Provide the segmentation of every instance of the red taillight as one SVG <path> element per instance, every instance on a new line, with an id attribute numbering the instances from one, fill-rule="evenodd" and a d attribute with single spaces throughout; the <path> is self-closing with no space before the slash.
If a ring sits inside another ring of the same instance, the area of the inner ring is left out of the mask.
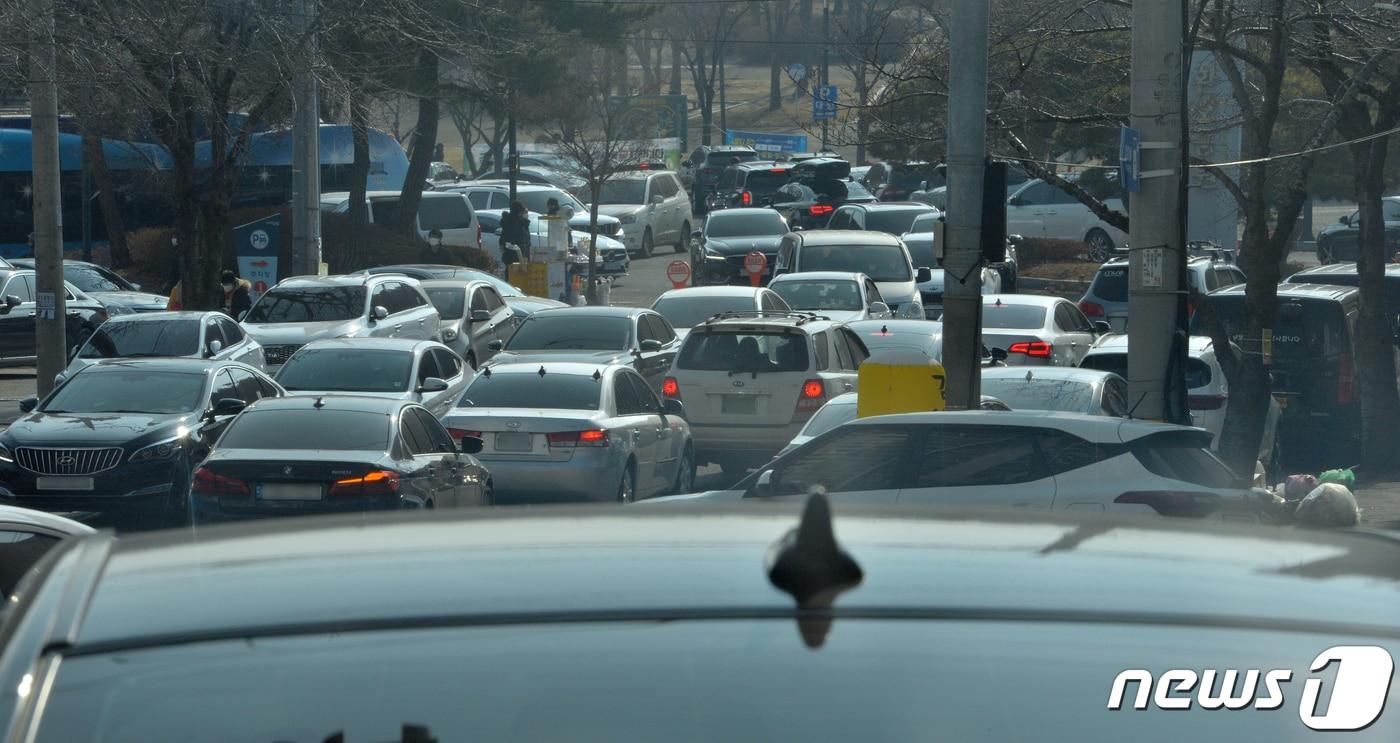
<path id="1" fill-rule="evenodd" d="M 802 395 L 805 398 L 821 398 L 825 396 L 825 388 L 823 382 L 819 380 L 809 380 L 803 384 Z"/>
<path id="2" fill-rule="evenodd" d="M 1085 300 L 1078 301 L 1078 307 L 1085 316 L 1091 318 L 1101 318 L 1106 316 L 1104 308 L 1099 304 Z"/>
<path id="3" fill-rule="evenodd" d="M 663 380 L 662 392 L 665 397 L 679 399 L 681 395 L 678 381 L 674 378 L 668 377 Z"/>
<path id="4" fill-rule="evenodd" d="M 1346 405 L 1352 402 L 1355 384 L 1355 371 L 1351 353 L 1341 352 L 1338 359 L 1338 377 L 1337 400 L 1339 405 Z"/>
<path id="5" fill-rule="evenodd" d="M 448 427 L 447 431 L 452 438 L 460 443 L 461 439 L 466 438 L 482 438 L 482 432 L 454 428 Z"/>
<path id="6" fill-rule="evenodd" d="M 236 478 L 217 474 L 205 467 L 199 467 L 193 475 L 192 492 L 207 495 L 235 495 L 246 496 L 250 493 L 246 483 Z"/>
<path id="7" fill-rule="evenodd" d="M 548 445 L 554 448 L 591 447 L 605 447 L 609 445 L 609 436 L 607 430 L 595 429 L 594 430 L 548 433 L 547 437 Z"/>
<path id="8" fill-rule="evenodd" d="M 751 205 L 752 201 L 752 193 L 746 190 L 742 192 L 741 197 L 741 203 L 745 206 Z"/>
<path id="9" fill-rule="evenodd" d="M 337 480 L 331 485 L 328 494 L 334 496 L 362 497 L 392 495 L 396 494 L 400 488 L 401 480 L 399 473 L 385 470 L 378 470 L 369 472 L 359 477 L 346 478 Z"/>
<path id="10" fill-rule="evenodd" d="M 795 415 L 801 417 L 808 417 L 822 407 L 826 401 L 826 391 L 824 382 L 820 379 L 810 379 L 803 383 L 800 394 L 795 407 Z"/>
<path id="11" fill-rule="evenodd" d="M 813 216 L 820 216 L 829 214 L 834 211 L 834 207 L 830 205 L 819 204 L 809 207 L 809 213 Z"/>
<path id="12" fill-rule="evenodd" d="M 1188 398 L 1188 405 L 1191 410 L 1217 410 L 1223 408 L 1227 402 L 1227 398 L 1222 395 L 1190 395 Z"/>
<path id="13" fill-rule="evenodd" d="M 1053 348 L 1052 344 L 1042 341 L 1034 341 L 1030 342 L 1020 342 L 1012 344 L 1008 349 L 1008 353 L 1017 353 L 1024 354 L 1030 357 L 1039 358 L 1047 358 L 1051 357 Z"/>
<path id="14" fill-rule="evenodd" d="M 1161 516 L 1185 518 L 1201 518 L 1215 511 L 1219 505 L 1219 496 L 1209 493 L 1167 491 L 1136 491 L 1125 493 L 1115 498 L 1115 503 L 1124 504 L 1139 504 L 1149 506 Z"/>

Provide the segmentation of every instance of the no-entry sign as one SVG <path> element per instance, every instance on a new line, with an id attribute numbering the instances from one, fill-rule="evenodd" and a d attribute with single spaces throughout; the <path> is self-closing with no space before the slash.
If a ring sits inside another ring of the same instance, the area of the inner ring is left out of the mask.
<path id="1" fill-rule="evenodd" d="M 668 264 L 667 271 L 667 277 L 672 283 L 674 288 L 679 289 L 685 287 L 689 281 L 691 276 L 691 268 L 688 262 L 677 259 Z"/>
<path id="2" fill-rule="evenodd" d="M 761 251 L 751 251 L 745 255 L 744 266 L 745 270 L 749 275 L 751 284 L 756 287 L 761 284 L 762 277 L 767 265 L 767 258 Z"/>

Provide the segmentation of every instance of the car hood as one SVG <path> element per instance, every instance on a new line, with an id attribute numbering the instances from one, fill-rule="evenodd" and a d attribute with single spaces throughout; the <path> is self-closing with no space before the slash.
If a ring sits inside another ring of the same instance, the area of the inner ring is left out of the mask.
<path id="1" fill-rule="evenodd" d="M 743 254 L 756 250 L 768 254 L 773 254 L 777 252 L 783 236 L 740 236 L 719 239 L 709 238 L 705 241 L 706 250 L 728 256 Z"/>
<path id="2" fill-rule="evenodd" d="M 894 282 L 888 281 L 876 281 L 877 286 L 886 303 L 892 307 L 901 306 L 908 302 L 912 301 L 919 295 L 915 282 L 912 280 Z"/>
<path id="3" fill-rule="evenodd" d="M 625 251 L 625 245 L 621 242 L 604 234 L 599 234 L 597 241 L 599 251 Z M 574 230 L 572 232 L 573 240 L 576 245 L 589 238 L 589 232 Z"/>
<path id="4" fill-rule="evenodd" d="M 615 364 L 632 364 L 634 355 L 627 351 L 608 351 L 564 350 L 562 351 L 531 351 L 521 352 L 503 351 L 493 356 L 490 363 L 494 365 L 510 363 L 528 363 L 532 361 L 593 363 L 602 365 Z"/>
<path id="5" fill-rule="evenodd" d="M 104 303 L 117 304 L 132 307 L 141 307 L 145 308 L 156 307 L 163 310 L 168 306 L 169 298 L 162 295 L 139 292 L 84 292 L 90 297 Z"/>
<path id="6" fill-rule="evenodd" d="M 614 217 L 621 217 L 625 215 L 634 215 L 639 214 L 644 210 L 644 205 L 628 204 L 603 204 L 598 207 L 600 215 L 608 215 Z"/>
<path id="7" fill-rule="evenodd" d="M 577 212 L 573 218 L 569 221 L 570 227 L 574 230 L 578 230 L 587 231 L 590 223 L 590 217 L 587 210 L 581 212 Z M 598 219 L 598 225 L 615 225 L 621 223 L 618 218 L 609 214 L 604 211 L 605 207 L 600 207 L 600 213 Z"/>
<path id="8" fill-rule="evenodd" d="M 344 321 L 297 323 L 247 324 L 243 326 L 249 335 L 263 345 L 302 344 L 317 340 L 337 338 L 359 333 L 364 327 L 363 322 L 359 319 Z"/>
<path id="9" fill-rule="evenodd" d="M 72 447 L 117 446 L 138 443 L 147 438 L 153 442 L 176 435 L 180 428 L 192 429 L 197 425 L 196 414 L 139 414 L 129 413 L 75 414 L 53 414 L 35 412 L 19 418 L 3 433 L 3 441 L 8 446 L 67 446 Z"/>

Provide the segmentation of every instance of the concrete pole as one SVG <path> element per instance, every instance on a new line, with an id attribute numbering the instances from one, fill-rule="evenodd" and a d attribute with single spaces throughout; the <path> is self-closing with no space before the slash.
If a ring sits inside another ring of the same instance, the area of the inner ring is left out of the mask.
<path id="1" fill-rule="evenodd" d="M 986 157 L 986 124 L 989 9 L 986 0 L 954 0 L 950 32 L 950 50 L 947 152 L 948 207 L 946 229 L 944 314 L 943 319 L 943 362 L 947 375 L 946 401 L 949 409 L 978 410 L 980 401 L 981 327 L 982 306 L 980 274 L 982 199 Z"/>
<path id="2" fill-rule="evenodd" d="M 1142 146 L 1140 156 L 1141 188 L 1130 200 L 1129 358 L 1128 363 L 1129 406 L 1137 419 L 1166 420 L 1173 414 L 1168 405 L 1169 375 L 1181 379 L 1184 374 L 1184 345 L 1174 353 L 1174 339 L 1185 284 L 1183 235 L 1181 226 L 1182 64 L 1183 13 L 1180 0 L 1155 0 L 1132 4 L 1131 126 L 1138 130 Z"/>
<path id="3" fill-rule="evenodd" d="M 830 0 L 823 0 L 823 42 L 821 72 L 821 96 L 825 96 L 826 88 L 829 84 L 829 68 L 831 39 L 830 26 Z M 827 118 L 822 120 L 821 149 L 825 152 L 829 147 L 829 128 L 830 122 Z"/>
<path id="4" fill-rule="evenodd" d="M 42 398 L 52 390 L 56 377 L 67 365 L 66 306 L 62 267 L 63 241 L 57 99 L 55 75 L 56 55 L 54 33 L 54 10 L 50 0 L 34 0 L 31 4 L 35 32 L 30 44 L 28 91 L 31 102 L 31 119 L 33 182 L 32 209 L 34 224 L 34 256 L 36 268 L 36 297 L 37 395 Z"/>
<path id="5" fill-rule="evenodd" d="M 321 261 L 320 183 L 319 110 L 317 82 L 309 61 L 312 54 L 308 47 L 307 60 L 295 70 L 293 83 L 295 104 L 293 132 L 292 179 L 293 190 L 292 199 L 292 266 L 289 275 L 317 275 Z M 304 35 L 311 24 L 314 0 L 295 0 L 293 14 L 297 34 Z M 314 41 L 307 41 L 309 47 L 314 47 Z"/>

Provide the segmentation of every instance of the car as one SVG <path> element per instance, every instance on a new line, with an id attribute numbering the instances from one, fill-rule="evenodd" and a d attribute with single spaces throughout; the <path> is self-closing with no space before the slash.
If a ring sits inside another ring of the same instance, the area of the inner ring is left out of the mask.
<path id="1" fill-rule="evenodd" d="M 790 307 L 801 312 L 812 312 L 838 322 L 848 323 L 863 320 L 892 318 L 893 314 L 880 293 L 874 281 L 862 273 L 829 271 L 812 271 L 776 276 L 768 287 L 782 297 Z"/>
<path id="2" fill-rule="evenodd" d="M 1128 325 L 1129 265 L 1127 259 L 1110 260 L 1100 266 L 1084 295 L 1078 302 L 1079 310 L 1092 321 L 1106 320 L 1115 333 L 1126 333 Z M 1190 288 L 1202 293 L 1209 293 L 1218 289 L 1245 283 L 1245 275 L 1237 266 L 1207 257 L 1195 257 L 1187 259 L 1187 277 Z"/>
<path id="3" fill-rule="evenodd" d="M 1088 368 L 1054 367 L 1044 368 L 1000 367 L 983 369 L 981 373 L 981 388 L 984 393 L 1000 400 L 1016 410 L 1043 410 L 1115 417 L 1126 417 L 1129 410 L 1126 378 L 1112 372 Z"/>
<path id="4" fill-rule="evenodd" d="M 439 231 L 442 236 L 442 244 L 446 246 L 479 250 L 481 246 L 481 229 L 471 204 L 461 194 L 448 190 L 435 190 L 422 192 L 418 212 L 417 225 L 419 237 L 426 239 L 430 231 Z M 371 191 L 366 193 L 370 224 L 390 225 L 395 221 L 401 193 L 392 191 Z M 319 204 L 322 212 L 344 214 L 349 212 L 349 192 L 323 193 Z"/>
<path id="5" fill-rule="evenodd" d="M 910 253 L 912 262 L 917 266 L 930 267 L 930 280 L 918 284 L 926 319 L 937 320 L 942 314 L 945 275 L 941 260 L 934 254 L 935 225 L 943 220 L 943 213 L 930 212 L 916 217 L 908 232 L 902 235 L 901 239 Z M 980 266 L 979 270 L 982 294 L 1011 293 L 1016 292 L 1016 278 L 1018 271 L 1015 241 L 1008 239 L 1006 260 L 996 264 Z"/>
<path id="6" fill-rule="evenodd" d="M 753 148 L 729 145 L 701 145 L 695 149 L 687 159 L 681 163 L 680 177 L 684 183 L 693 184 L 692 188 L 703 193 L 713 188 L 723 170 L 733 164 L 758 160 L 758 154 Z"/>
<path id="7" fill-rule="evenodd" d="M 913 192 L 944 185 L 946 180 L 946 167 L 941 163 L 918 161 L 894 162 L 876 163 L 867 177 L 867 181 L 881 202 L 891 202 L 907 200 Z"/>
<path id="8" fill-rule="evenodd" d="M 859 336 L 872 355 L 888 350 L 916 352 L 931 360 L 941 362 L 943 324 L 937 321 L 892 319 L 888 320 L 865 320 L 848 323 L 847 327 Z M 981 358 L 981 367 L 1004 366 L 1005 354 L 1000 350 L 995 354 L 983 343 Z"/>
<path id="9" fill-rule="evenodd" d="M 0 435 L 0 503 L 80 516 L 81 521 L 127 529 L 146 529 L 188 524 L 187 498 L 190 475 L 234 415 L 254 401 L 283 395 L 281 387 L 259 370 L 237 362 L 186 358 L 100 360 L 67 377 L 42 402 L 32 397 L 21 402 L 22 416 Z"/>
<path id="10" fill-rule="evenodd" d="M 1340 218 L 1337 223 L 1323 227 L 1318 233 L 1316 243 L 1316 252 L 1319 263 L 1326 265 L 1341 262 L 1355 262 L 1358 258 L 1358 241 L 1360 230 L 1360 216 L 1358 210 Z M 1400 251 L 1400 196 L 1392 196 L 1382 199 L 1382 215 L 1388 257 Z"/>
<path id="11" fill-rule="evenodd" d="M 926 266 L 915 270 L 907 249 L 898 237 L 886 233 L 849 230 L 814 230 L 790 233 L 782 238 L 774 268 L 774 275 L 815 271 L 839 271 L 864 273 L 874 280 L 884 300 L 896 317 L 914 319 L 926 318 L 916 283 L 928 281 L 932 273 Z"/>
<path id="12" fill-rule="evenodd" d="M 869 354 L 861 339 L 846 326 L 808 314 L 759 313 L 748 316 L 719 316 L 691 329 L 661 389 L 666 398 L 683 402 L 696 444 L 696 459 L 699 464 L 718 464 L 727 476 L 735 477 L 771 458 L 829 398 L 858 388 L 858 367 Z"/>
<path id="13" fill-rule="evenodd" d="M 472 377 L 472 371 L 449 347 L 434 341 L 384 338 L 316 340 L 300 348 L 279 370 L 275 379 L 286 391 L 288 396 L 356 395 L 414 402 L 440 418 L 448 413 Z"/>
<path id="14" fill-rule="evenodd" d="M 546 362 L 539 364 L 490 365 L 472 381 L 444 422 L 454 437 L 477 437 L 485 443 L 479 457 L 492 473 L 499 503 L 525 503 L 572 501 L 628 503 L 658 495 L 692 492 L 695 476 L 694 446 L 683 406 L 672 400 L 662 401 L 636 371 L 626 365 L 567 362 Z"/>
<path id="15" fill-rule="evenodd" d="M 757 312 L 787 313 L 792 310 L 781 296 L 768 288 L 741 286 L 704 286 L 669 290 L 660 295 L 651 305 L 651 309 L 662 315 L 681 336 L 691 328 L 712 317 L 728 312 L 752 313 Z"/>
<path id="16" fill-rule="evenodd" d="M 617 174 L 603 183 L 598 200 L 599 213 L 617 217 L 625 231 L 625 243 L 629 252 L 643 258 L 651 256 L 657 245 L 670 245 L 676 253 L 686 252 L 694 220 L 689 196 L 674 173 L 669 171 L 643 170 Z"/>
<path id="17" fill-rule="evenodd" d="M 72 374 L 84 367 L 104 359 L 163 357 L 184 357 L 241 362 L 265 372 L 266 364 L 262 346 L 246 334 L 240 325 L 221 312 L 183 312 L 157 312 L 116 316 L 104 323 L 77 349 L 67 368 L 67 373 Z"/>
<path id="18" fill-rule="evenodd" d="M 858 398 L 859 392 L 850 392 L 835 397 L 822 406 L 793 439 L 777 454 L 780 456 L 801 446 L 811 440 L 838 426 L 857 419 Z M 980 410 L 1011 410 L 1008 406 L 995 398 L 987 395 L 981 395 Z"/>
<path id="19" fill-rule="evenodd" d="M 659 314 L 648 309 L 591 306 L 541 310 L 528 317 L 502 347 L 492 364 L 556 361 L 575 361 L 594 364 L 628 364 L 643 377 L 654 390 L 660 391 L 663 379 L 681 345 L 673 327 Z"/>
<path id="20" fill-rule="evenodd" d="M 1217 358 L 1212 339 L 1208 336 L 1194 335 L 1189 338 L 1187 365 L 1185 375 L 1192 426 L 1199 426 L 1211 432 L 1213 437 L 1212 448 L 1218 450 L 1229 402 L 1229 384 Z M 1080 367 L 1112 372 L 1126 379 L 1128 364 L 1128 336 L 1124 334 L 1102 335 L 1080 362 Z M 1257 459 L 1272 473 L 1276 472 L 1279 453 L 1277 433 L 1281 409 L 1277 400 L 1271 397 Z"/>
<path id="21" fill-rule="evenodd" d="M 1107 261 L 1115 252 L 1126 248 L 1128 237 L 1126 233 L 1101 219 L 1074 196 L 1044 180 L 1032 180 L 1025 183 L 1008 197 L 1006 223 L 1008 232 L 1028 238 L 1047 238 L 1085 242 L 1090 259 L 1096 262 Z M 1102 202 L 1110 209 L 1126 214 L 1126 209 L 1121 199 L 1109 198 Z"/>
<path id="22" fill-rule="evenodd" d="M 35 271 L 21 268 L 0 269 L 0 367 L 33 365 L 37 359 L 35 320 L 37 313 Z M 70 283 L 65 282 L 65 335 L 68 357 L 90 337 L 110 316 L 109 307 L 87 296 Z"/>
<path id="23" fill-rule="evenodd" d="M 942 214 L 928 204 L 895 203 L 846 204 L 835 210 L 826 226 L 827 230 L 865 230 L 886 233 L 897 237 L 910 232 L 916 219 L 922 216 L 932 214 Z"/>
<path id="24" fill-rule="evenodd" d="M 358 276 L 302 277 L 281 281 L 256 301 L 242 322 L 247 334 L 262 344 L 269 369 L 279 367 L 302 346 L 314 340 L 355 337 L 405 338 L 429 340 L 437 339 L 440 333 L 440 316 L 414 278 L 390 273 Z"/>
<path id="25" fill-rule="evenodd" d="M 597 273 L 601 275 L 626 275 L 630 269 L 630 259 L 626 246 L 620 241 L 600 233 L 597 237 Z M 493 210 L 478 211 L 478 217 L 483 227 L 483 249 L 500 263 L 502 257 L 500 242 L 501 220 L 506 212 Z M 548 251 L 548 228 L 537 213 L 530 212 L 529 216 L 532 254 L 537 259 Z M 585 230 L 571 230 L 572 245 L 582 245 L 591 235 Z"/>
<path id="26" fill-rule="evenodd" d="M 570 192 L 576 192 L 587 185 L 587 181 L 570 171 L 538 166 L 527 166 L 518 167 L 517 172 L 518 181 L 528 183 L 551 186 Z"/>
<path id="27" fill-rule="evenodd" d="M 792 164 L 787 162 L 777 162 L 766 160 L 754 160 L 729 166 L 722 171 L 708 197 L 708 207 L 711 212 L 728 208 L 765 207 L 785 200 L 782 190 L 790 181 L 792 173 Z"/>
<path id="28" fill-rule="evenodd" d="M 447 279 L 476 280 L 487 282 L 493 286 L 511 309 L 516 318 L 520 320 L 541 309 L 571 306 L 563 302 L 547 298 L 527 295 L 521 290 L 503 279 L 485 271 L 457 266 L 437 264 L 401 264 L 367 268 L 348 275 L 355 276 L 398 274 L 423 281 Z"/>
<path id="29" fill-rule="evenodd" d="M 482 446 L 479 438 L 455 442 L 435 416 L 422 406 L 401 399 L 327 395 L 315 397 L 289 397 L 253 404 L 232 422 L 194 474 L 190 485 L 193 520 L 196 525 L 255 518 L 409 509 L 460 508 L 492 504 L 490 473 L 471 454 Z"/>
<path id="30" fill-rule="evenodd" d="M 13 601 L 18 584 L 39 559 L 65 539 L 96 533 L 94 528 L 68 518 L 27 508 L 0 506 L 0 620 L 4 617 L 6 606 Z"/>
<path id="31" fill-rule="evenodd" d="M 590 228 L 590 213 L 587 207 L 567 191 L 551 185 L 518 183 L 515 198 L 523 204 L 530 213 L 547 214 L 550 200 L 557 201 L 561 208 L 572 208 L 574 213 L 569 219 L 571 230 L 588 232 Z M 475 210 L 503 211 L 510 208 L 510 189 L 508 181 L 492 180 L 470 182 L 442 189 L 465 194 Z M 597 225 L 598 233 L 622 242 L 626 237 L 626 233 L 617 217 L 599 214 Z"/>
<path id="32" fill-rule="evenodd" d="M 577 170 L 578 166 L 577 161 L 565 155 L 551 152 L 522 152 L 518 154 L 518 163 L 520 167 L 541 168 L 564 172 L 572 172 Z"/>
<path id="33" fill-rule="evenodd" d="M 378 515 L 297 520 L 123 539 L 100 533 L 62 546 L 40 569 L 5 630 L 0 682 L 8 692 L 0 732 L 13 741 L 195 741 L 211 728 L 229 740 L 459 741 L 464 740 L 755 740 L 776 729 L 790 740 L 914 740 L 940 729 L 967 740 L 1014 741 L 1030 731 L 1076 730 L 1089 740 L 1168 739 L 1296 740 L 1337 719 L 1296 705 L 1354 682 L 1358 727 L 1385 703 L 1388 660 L 1400 652 L 1393 632 L 1400 544 L 1380 534 L 1052 514 L 827 509 L 830 499 L 814 498 L 800 515 L 794 505 L 703 510 L 648 507 Z M 1244 678 L 1242 690 L 1219 693 L 1240 711 L 1196 704 L 1181 688 L 1193 672 L 1211 680 Z M 1400 734 L 1393 710 L 1354 738 L 1386 741 Z M 1148 709 L 1154 685 L 1183 709 Z M 636 699 L 656 695 L 639 715 Z"/>
<path id="34" fill-rule="evenodd" d="M 89 297 L 103 303 L 110 308 L 115 304 L 134 312 L 154 312 L 166 310 L 169 300 L 167 295 L 144 292 L 138 284 L 133 283 L 111 270 L 98 264 L 65 258 L 62 265 L 65 280 Z M 35 269 L 34 258 L 10 260 L 13 267 Z"/>
<path id="35" fill-rule="evenodd" d="M 1007 364 L 1014 366 L 1077 366 L 1090 347 L 1100 335 L 1110 332 L 1109 326 L 1101 321 L 1092 324 L 1072 302 L 1056 297 L 1014 294 L 983 295 L 983 343 L 990 348 L 999 348 L 1007 353 Z"/>
<path id="36" fill-rule="evenodd" d="M 432 183 L 451 183 L 460 180 L 462 176 L 452 165 L 446 162 L 435 161 L 430 163 L 428 173 L 427 180 Z"/>
<path id="37" fill-rule="evenodd" d="M 876 202 L 875 198 L 859 181 L 848 178 L 809 177 L 807 181 L 794 181 L 780 188 L 773 201 L 772 208 L 780 212 L 794 229 L 818 229 L 825 228 L 836 208 L 846 204 L 863 204 Z"/>
<path id="38" fill-rule="evenodd" d="M 505 341 L 513 334 L 521 321 L 492 283 L 481 280 L 446 279 L 420 282 L 420 286 L 440 315 L 440 335 L 444 343 L 473 370 L 496 354 L 489 346 L 496 341 Z"/>
<path id="39" fill-rule="evenodd" d="M 839 426 L 774 460 L 728 489 L 692 496 L 689 501 L 802 498 L 819 491 L 839 502 L 1016 509 L 1022 511 L 1089 511 L 1125 515 L 1260 521 L 1251 488 L 1209 450 L 1211 435 L 1201 429 L 1162 423 L 1049 411 L 975 411 L 924 412 L 861 418 Z"/>
<path id="40" fill-rule="evenodd" d="M 519 295 L 503 295 L 503 298 L 517 320 L 522 321 L 531 315 L 542 310 L 563 308 L 572 306 L 567 303 L 558 300 L 521 294 Z"/>
<path id="41" fill-rule="evenodd" d="M 746 256 L 752 252 L 760 252 L 766 257 L 761 282 L 765 282 L 771 275 L 782 237 L 790 232 L 788 224 L 775 210 L 761 208 L 734 208 L 721 210 L 709 215 L 702 230 L 692 234 L 690 259 L 693 285 L 700 286 L 738 282 L 745 285 L 751 284 L 750 275 L 745 268 Z"/>
<path id="42" fill-rule="evenodd" d="M 1357 265 L 1351 262 L 1339 262 L 1320 266 L 1306 268 L 1287 277 L 1283 282 L 1291 284 L 1315 284 L 1349 286 L 1359 286 L 1360 281 Z M 1384 271 L 1385 304 L 1393 326 L 1396 330 L 1396 343 L 1400 346 L 1400 263 L 1386 263 Z"/>

